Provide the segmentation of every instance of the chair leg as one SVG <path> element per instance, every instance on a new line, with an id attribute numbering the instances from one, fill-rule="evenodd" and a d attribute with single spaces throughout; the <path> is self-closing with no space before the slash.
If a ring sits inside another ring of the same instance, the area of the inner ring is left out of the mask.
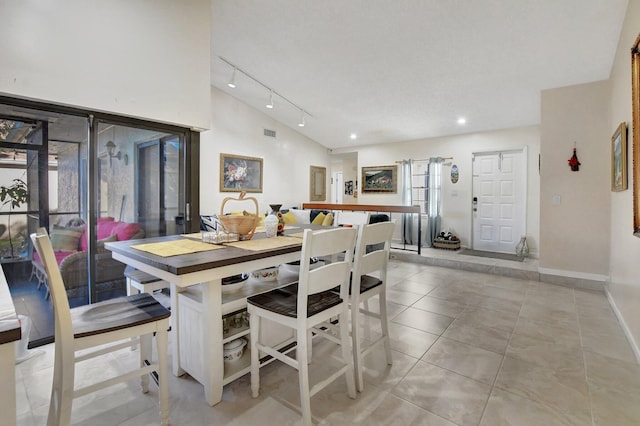
<path id="1" fill-rule="evenodd" d="M 259 341 L 260 329 L 260 317 L 254 313 L 250 313 L 250 331 L 251 353 L 251 389 L 253 398 L 257 398 L 259 395 L 260 380 L 259 373 L 260 364 L 259 357 L 259 351 L 257 347 Z"/>
<path id="2" fill-rule="evenodd" d="M 301 409 L 304 425 L 312 425 L 312 420 L 310 402 L 310 384 L 309 380 L 307 347 L 311 343 L 308 339 L 308 333 L 304 330 L 298 330 L 297 335 L 298 340 L 297 342 L 296 357 L 298 369 Z"/>
<path id="3" fill-rule="evenodd" d="M 307 331 L 307 340 L 308 344 L 307 349 L 307 364 L 311 364 L 312 363 L 313 345 L 313 332 L 310 328 Z"/>
<path id="4" fill-rule="evenodd" d="M 138 294 L 141 292 L 137 287 L 132 284 L 132 279 L 127 277 L 126 280 L 126 286 L 127 296 L 132 295 Z"/>
<path id="5" fill-rule="evenodd" d="M 345 302 L 343 311 L 340 316 L 339 323 L 342 355 L 343 361 L 348 367 L 345 373 L 346 377 L 348 396 L 353 399 L 356 397 L 356 390 L 354 376 L 354 367 L 352 355 L 350 352 L 351 349 L 349 339 L 349 333 L 348 324 L 349 312 L 347 304 Z"/>
<path id="6" fill-rule="evenodd" d="M 139 294 L 140 292 L 136 287 L 131 284 L 131 279 L 127 277 L 126 280 L 126 291 L 127 296 L 129 296 L 133 294 Z M 137 346 L 135 342 L 135 338 L 132 338 L 132 344 L 130 349 L 132 351 L 136 350 Z"/>
<path id="7" fill-rule="evenodd" d="M 355 304 L 351 306 L 351 324 L 352 348 L 354 367 L 356 379 L 356 387 L 359 392 L 362 392 L 364 387 L 363 380 L 363 359 L 361 351 L 361 341 L 359 319 L 360 314 L 359 310 L 359 306 L 354 306 Z"/>
<path id="8" fill-rule="evenodd" d="M 74 377 L 75 363 L 73 356 L 65 358 L 61 353 L 59 348 L 55 348 L 54 373 L 50 404 L 47 422 L 47 426 L 66 426 L 70 425 L 74 388 Z"/>
<path id="9" fill-rule="evenodd" d="M 158 359 L 159 392 L 161 426 L 169 425 L 169 391 L 168 376 L 169 372 L 168 361 L 168 333 L 166 327 L 162 327 L 156 334 L 156 344 Z"/>
<path id="10" fill-rule="evenodd" d="M 152 335 L 153 334 L 150 333 L 140 336 L 140 367 L 142 368 L 146 366 L 145 362 L 147 361 L 151 362 L 152 352 Z M 148 393 L 149 389 L 149 376 L 146 374 L 141 376 L 141 386 L 143 393 Z"/>
<path id="11" fill-rule="evenodd" d="M 385 352 L 386 356 L 387 364 L 392 366 L 392 355 L 389 334 L 389 326 L 387 313 L 386 292 L 382 290 L 379 295 L 379 300 L 380 306 L 379 306 L 381 326 L 383 335 Z"/>

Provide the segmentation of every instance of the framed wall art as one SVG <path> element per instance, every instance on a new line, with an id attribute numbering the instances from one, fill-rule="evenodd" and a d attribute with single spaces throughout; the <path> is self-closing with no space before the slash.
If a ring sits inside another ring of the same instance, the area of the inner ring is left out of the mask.
<path id="1" fill-rule="evenodd" d="M 259 193 L 263 191 L 263 158 L 241 156 L 221 153 L 220 156 L 220 192 L 239 192 L 241 191 Z"/>
<path id="2" fill-rule="evenodd" d="M 310 201 L 326 201 L 326 167 L 310 166 Z"/>
<path id="3" fill-rule="evenodd" d="M 612 152 L 611 157 L 611 169 L 612 171 L 611 186 L 612 191 L 617 192 L 628 189 L 627 180 L 627 130 L 626 123 L 622 122 L 615 131 L 611 139 L 611 148 Z"/>
<path id="4" fill-rule="evenodd" d="M 388 193 L 397 193 L 397 165 L 393 165 L 389 166 L 362 167 L 362 192 L 365 193 L 371 192 Z"/>

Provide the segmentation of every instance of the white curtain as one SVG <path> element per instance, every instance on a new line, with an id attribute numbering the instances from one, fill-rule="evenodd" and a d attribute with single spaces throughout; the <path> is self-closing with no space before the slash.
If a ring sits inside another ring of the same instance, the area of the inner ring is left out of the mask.
<path id="1" fill-rule="evenodd" d="M 412 160 L 402 160 L 402 167 L 401 165 L 403 186 L 402 195 L 402 203 L 406 206 L 413 206 L 412 191 Z M 404 243 L 410 245 L 414 244 L 413 239 L 413 223 L 412 214 L 403 214 L 402 218 L 403 234 Z"/>
<path id="2" fill-rule="evenodd" d="M 442 178 L 442 165 L 443 159 L 440 157 L 433 157 L 429 159 L 428 170 L 428 175 L 425 183 L 428 189 L 427 199 L 428 201 L 427 207 L 428 221 L 428 231 L 426 245 L 431 247 L 435 238 L 439 235 L 441 227 L 441 210 L 442 198 L 441 194 Z"/>

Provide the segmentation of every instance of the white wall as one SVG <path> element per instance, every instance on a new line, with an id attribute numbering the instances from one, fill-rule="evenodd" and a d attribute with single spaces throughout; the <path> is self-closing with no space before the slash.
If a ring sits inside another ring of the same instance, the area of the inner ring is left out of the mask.
<path id="1" fill-rule="evenodd" d="M 362 167 L 392 165 L 403 159 L 425 159 L 431 157 L 453 157 L 452 163 L 459 167 L 459 181 L 454 185 L 450 179 L 451 168 L 447 166 L 443 167 L 443 196 L 442 229 L 448 229 L 460 237 L 462 245 L 469 246 L 471 239 L 472 153 L 496 150 L 504 150 L 527 147 L 528 154 L 527 175 L 528 188 L 526 220 L 527 224 L 527 238 L 532 256 L 537 256 L 539 235 L 539 175 L 538 171 L 539 133 L 538 126 L 527 127 L 420 140 L 398 143 L 365 146 L 358 149 L 358 177 Z M 360 179 L 359 184 L 358 204 L 377 204 L 402 205 L 401 192 L 394 194 L 374 193 L 362 193 Z M 398 190 L 402 187 L 400 166 L 398 168 Z"/>
<path id="2" fill-rule="evenodd" d="M 611 170 L 610 137 L 614 130 L 608 119 L 608 104 L 609 82 L 605 81 L 544 91 L 542 95 L 541 134 L 541 191 L 540 208 L 541 212 L 540 257 L 539 267 L 550 274 L 605 281 L 609 268 L 609 239 Z M 577 148 L 577 156 L 582 164 L 577 172 L 571 171 L 567 161 L 572 155 L 574 144 Z M 560 196 L 560 203 L 555 205 L 552 201 L 554 196 Z"/>
<path id="3" fill-rule="evenodd" d="M 219 213 L 224 198 L 228 196 L 236 198 L 238 193 L 219 192 L 220 166 L 220 153 L 231 154 L 263 158 L 263 193 L 248 193 L 258 200 L 260 211 L 265 212 L 269 210 L 269 204 L 275 203 L 282 204 L 283 208 L 298 206 L 304 202 L 309 202 L 310 188 L 309 184 L 310 166 L 326 167 L 329 172 L 331 164 L 327 148 L 309 139 L 258 110 L 243 103 L 222 91 L 211 87 L 212 129 L 201 134 L 200 161 L 201 174 L 200 185 L 200 210 L 202 214 Z M 277 138 L 264 136 L 264 129 L 276 130 Z M 328 197 L 329 189 L 330 173 L 327 173 L 326 185 Z M 230 202 L 224 208 L 231 207 Z"/>
<path id="4" fill-rule="evenodd" d="M 635 341 L 636 349 L 640 341 L 640 274 L 636 268 L 640 255 L 640 238 L 632 236 L 633 226 L 633 210 L 632 157 L 633 148 L 638 149 L 639 140 L 634 142 L 632 132 L 631 83 L 630 50 L 640 30 L 640 0 L 630 0 L 627 11 L 610 79 L 611 87 L 609 125 L 611 134 L 619 122 L 625 121 L 629 129 L 628 136 L 628 152 L 629 190 L 610 193 L 611 220 L 609 225 L 610 257 L 610 274 L 608 288 L 614 304 L 621 314 L 630 336 Z"/>
<path id="5" fill-rule="evenodd" d="M 208 128 L 210 123 L 209 102 L 210 70 L 210 0 L 171 1 L 117 0 L 103 1 L 69 0 L 47 1 L 0 1 L 0 50 L 2 57 L 0 64 L 0 94 L 70 105 L 196 128 Z"/>

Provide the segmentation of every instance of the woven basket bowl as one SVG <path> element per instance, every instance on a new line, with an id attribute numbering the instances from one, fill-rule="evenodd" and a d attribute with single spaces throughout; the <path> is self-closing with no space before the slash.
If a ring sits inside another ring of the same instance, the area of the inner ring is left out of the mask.
<path id="1" fill-rule="evenodd" d="M 218 219 L 222 224 L 226 232 L 237 233 L 240 240 L 250 240 L 253 236 L 259 220 L 259 216 L 250 215 L 246 216 L 236 215 L 221 215 Z"/>

